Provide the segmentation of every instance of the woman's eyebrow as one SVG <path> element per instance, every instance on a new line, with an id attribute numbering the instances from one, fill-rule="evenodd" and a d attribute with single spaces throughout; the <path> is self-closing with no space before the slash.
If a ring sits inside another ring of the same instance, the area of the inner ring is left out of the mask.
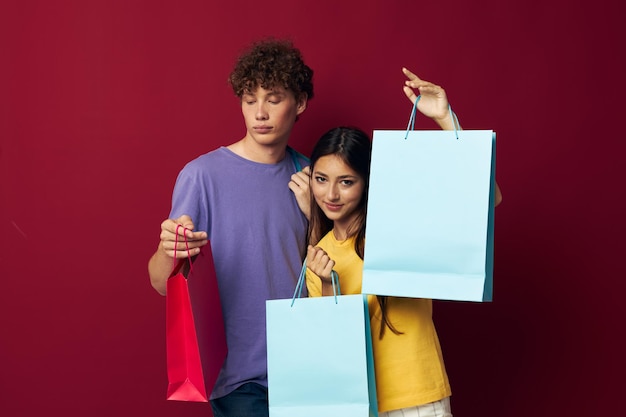
<path id="1" fill-rule="evenodd" d="M 358 176 L 350 174 L 345 174 L 347 175 L 341 175 L 336 178 L 340 179 L 353 179 L 358 178 Z M 328 177 L 328 175 L 320 171 L 315 170 L 313 174 L 314 175 Z"/>

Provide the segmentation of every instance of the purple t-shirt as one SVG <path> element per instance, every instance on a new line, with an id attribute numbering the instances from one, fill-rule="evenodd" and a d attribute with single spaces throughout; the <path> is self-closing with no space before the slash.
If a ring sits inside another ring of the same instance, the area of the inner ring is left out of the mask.
<path id="1" fill-rule="evenodd" d="M 184 214 L 190 215 L 196 231 L 206 231 L 211 242 L 225 324 L 228 349 L 228 355 L 210 398 L 219 398 L 231 392 L 243 383 L 254 382 L 267 386 L 266 332 L 265 300 L 292 298 L 305 251 L 307 222 L 288 186 L 291 175 L 297 170 L 289 153 L 278 164 L 262 164 L 242 158 L 225 147 L 221 147 L 188 163 L 179 174 L 174 188 L 170 218 L 177 218 Z"/>

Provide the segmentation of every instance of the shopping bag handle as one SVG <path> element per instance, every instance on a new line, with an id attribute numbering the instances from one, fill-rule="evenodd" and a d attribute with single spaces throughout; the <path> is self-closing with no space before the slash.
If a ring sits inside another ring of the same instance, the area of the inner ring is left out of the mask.
<path id="1" fill-rule="evenodd" d="M 301 154 L 300 154 L 292 148 L 291 147 L 287 147 L 287 151 L 290 155 L 294 164 L 296 171 L 297 172 L 301 171 L 302 167 L 300 163 L 299 158 L 300 157 L 307 161 L 309 161 L 309 159 L 305 156 Z"/>
<path id="2" fill-rule="evenodd" d="M 296 298 L 301 298 L 302 289 L 304 285 L 306 274 L 306 270 L 307 268 L 305 259 L 298 279 L 292 300 L 291 306 L 293 307 Z M 337 303 L 337 296 L 341 295 L 340 291 L 338 273 L 332 269 L 331 274 L 331 281 L 333 288 L 333 293 L 335 300 L 336 305 Z"/>
<path id="3" fill-rule="evenodd" d="M 405 141 L 408 137 L 409 131 L 414 129 L 416 112 L 417 110 L 417 105 L 420 99 L 421 99 L 421 95 L 418 95 L 413 105 L 409 121 L 407 127 L 405 137 Z M 448 110 L 450 114 L 451 120 L 452 118 L 454 128 L 455 136 L 457 140 L 459 139 L 458 134 L 458 130 L 460 130 L 460 125 L 458 119 L 456 115 L 452 110 L 450 105 L 448 102 Z"/>
<path id="4" fill-rule="evenodd" d="M 183 226 L 179 224 L 178 224 L 176 228 L 175 237 L 174 255 L 173 262 L 173 266 L 172 271 L 175 271 L 177 268 L 177 260 L 176 255 L 178 240 L 178 234 L 179 228 Z M 186 233 L 184 233 L 184 237 L 185 245 L 187 253 L 187 259 L 189 262 L 189 272 L 191 272 L 193 268 L 189 249 L 188 242 L 186 235 Z M 185 228 L 184 228 L 184 232 L 185 232 L 189 229 Z M 184 263 L 184 260 L 181 260 L 180 263 Z"/>

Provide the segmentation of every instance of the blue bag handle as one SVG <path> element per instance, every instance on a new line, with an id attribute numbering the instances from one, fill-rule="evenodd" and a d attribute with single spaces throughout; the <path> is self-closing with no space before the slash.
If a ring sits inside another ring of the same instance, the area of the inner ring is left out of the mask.
<path id="1" fill-rule="evenodd" d="M 405 136 L 405 140 L 407 139 L 410 130 L 414 130 L 415 118 L 417 109 L 417 105 L 420 99 L 421 99 L 421 95 L 418 95 L 413 105 L 410 117 Z M 459 139 L 458 134 L 458 130 L 460 130 L 460 125 L 458 119 L 456 115 L 452 110 L 450 104 L 448 104 L 448 109 L 453 123 L 455 135 L 457 140 Z"/>
<path id="2" fill-rule="evenodd" d="M 301 171 L 302 167 L 300 163 L 299 158 L 301 158 L 307 161 L 309 161 L 309 159 L 305 156 L 299 153 L 292 148 L 287 146 L 287 150 L 291 157 L 295 167 L 296 171 L 297 172 Z"/>
<path id="3" fill-rule="evenodd" d="M 306 260 L 305 258 L 297 283 L 292 300 L 291 307 L 293 307 L 296 298 L 301 298 L 302 289 L 305 281 L 307 265 L 306 267 Z M 331 274 L 331 280 L 333 287 L 333 293 L 335 298 L 335 302 L 337 305 L 337 296 L 341 296 L 340 291 L 338 273 L 332 269 Z"/>

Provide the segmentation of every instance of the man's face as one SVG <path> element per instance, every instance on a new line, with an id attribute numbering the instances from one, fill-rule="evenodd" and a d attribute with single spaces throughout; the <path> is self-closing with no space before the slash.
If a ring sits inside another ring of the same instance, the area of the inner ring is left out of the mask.
<path id="1" fill-rule="evenodd" d="M 247 130 L 247 136 L 261 145 L 282 145 L 286 144 L 297 116 L 306 109 L 306 98 L 297 101 L 293 93 L 281 87 L 274 87 L 268 90 L 258 86 L 254 91 L 246 93 L 241 97 L 241 104 Z"/>

